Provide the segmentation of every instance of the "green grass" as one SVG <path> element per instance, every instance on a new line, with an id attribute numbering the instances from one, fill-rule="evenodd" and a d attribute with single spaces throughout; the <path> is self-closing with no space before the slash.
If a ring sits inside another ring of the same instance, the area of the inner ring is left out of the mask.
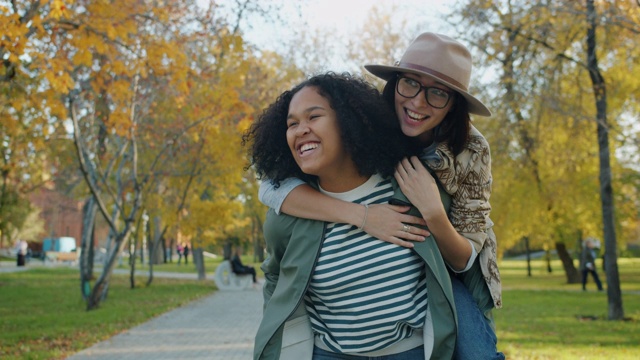
<path id="1" fill-rule="evenodd" d="M 211 281 L 203 282 L 155 278 L 151 287 L 144 287 L 145 277 L 137 278 L 137 289 L 129 289 L 128 276 L 114 274 L 108 299 L 102 303 L 99 309 L 87 312 L 80 294 L 78 270 L 63 268 L 35 268 L 25 272 L 0 274 L 0 359 L 62 359 L 71 354 L 123 331 L 176 307 L 183 305 L 195 299 L 212 292 L 215 288 Z"/>
<path id="2" fill-rule="evenodd" d="M 626 321 L 607 321 L 608 311 L 607 292 L 597 292 L 591 277 L 587 285 L 588 291 L 583 292 L 580 284 L 568 284 L 559 261 L 552 261 L 553 272 L 549 274 L 546 269 L 546 263 L 537 260 L 532 262 L 532 277 L 527 276 L 525 261 L 502 261 L 500 266 L 503 283 L 503 308 L 494 312 L 499 342 L 499 349 L 505 353 L 508 359 L 637 359 L 640 352 L 640 259 L 619 259 L 619 268 L 625 315 Z M 606 288 L 605 274 L 599 267 L 599 274 Z"/>
<path id="3" fill-rule="evenodd" d="M 640 259 L 619 259 L 619 268 L 626 321 L 606 321 L 608 308 L 606 292 L 597 292 L 590 278 L 587 292 L 582 292 L 580 284 L 567 284 L 560 262 L 555 259 L 552 263 L 553 273 L 546 272 L 546 264 L 539 259 L 532 262 L 532 277 L 527 277 L 525 261 L 502 261 L 500 265 L 503 282 L 503 309 L 494 311 L 498 332 L 499 348 L 510 359 L 636 359 L 640 353 Z M 129 290 L 127 275 L 115 275 L 108 300 L 96 311 L 86 312 L 84 303 L 80 298 L 78 270 L 66 269 L 36 268 L 22 273 L 0 273 L 0 359 L 60 359 L 169 310 L 215 290 L 213 283 L 155 278 L 151 286 Z M 153 266 L 156 271 L 196 272 L 194 264 L 179 266 L 175 263 Z M 207 273 L 213 272 L 221 259 L 206 260 Z M 258 267 L 250 256 L 244 256 L 243 262 Z M 136 280 L 139 287 L 145 283 L 146 277 L 141 277 Z M 598 266 L 599 273 L 606 287 L 605 275 Z M 143 271 L 149 267 L 137 265 Z"/>
<path id="4" fill-rule="evenodd" d="M 154 271 L 162 271 L 184 273 L 196 273 L 196 268 L 193 262 L 192 256 L 189 256 L 189 263 L 184 265 L 184 258 L 181 262 L 181 264 L 177 264 L 177 256 L 173 255 L 173 262 L 164 264 L 157 264 L 153 265 Z M 204 257 L 205 267 L 206 274 L 214 273 L 215 269 L 223 260 L 222 256 L 218 256 L 217 258 Z M 242 258 L 243 264 L 253 266 L 260 273 L 259 266 L 260 268 L 260 263 L 253 262 L 253 256 L 247 255 L 243 255 Z M 149 267 L 149 264 L 142 264 L 138 261 L 136 264 L 136 270 L 148 271 Z M 117 268 L 129 269 L 128 260 L 125 259 L 123 265 Z"/>
<path id="5" fill-rule="evenodd" d="M 153 269 L 155 273 L 155 271 L 183 273 L 197 273 L 196 267 L 192 260 L 192 256 L 189 256 L 189 263 L 184 265 L 184 258 L 181 263 L 182 264 L 177 265 L 177 259 L 175 256 L 172 263 L 160 264 L 154 264 Z M 215 259 L 205 258 L 205 271 L 208 273 L 212 273 L 215 269 L 215 268 L 222 260 L 221 256 Z M 138 261 L 135 266 L 136 270 L 141 271 L 149 271 L 149 264 L 142 264 Z M 126 258 L 123 265 L 116 267 L 123 269 L 129 269 L 128 261 Z"/>

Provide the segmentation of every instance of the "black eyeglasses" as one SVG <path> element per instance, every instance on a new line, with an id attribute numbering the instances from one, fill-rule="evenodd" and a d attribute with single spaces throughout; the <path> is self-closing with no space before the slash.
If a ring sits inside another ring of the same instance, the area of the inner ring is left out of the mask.
<path id="1" fill-rule="evenodd" d="M 399 75 L 396 86 L 396 90 L 398 94 L 406 98 L 415 98 L 423 89 L 426 100 L 429 105 L 437 109 L 441 109 L 446 107 L 452 96 L 452 94 L 440 88 L 434 87 L 424 87 L 421 83 L 414 79 L 402 76 Z"/>

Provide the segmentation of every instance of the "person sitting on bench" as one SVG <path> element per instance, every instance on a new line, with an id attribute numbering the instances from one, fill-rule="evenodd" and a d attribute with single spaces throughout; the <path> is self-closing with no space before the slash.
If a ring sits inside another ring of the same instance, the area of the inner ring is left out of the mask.
<path id="1" fill-rule="evenodd" d="M 236 245 L 234 254 L 231 260 L 231 264 L 232 270 L 235 274 L 239 275 L 252 274 L 253 283 L 257 284 L 256 271 L 253 267 L 243 265 L 241 260 L 242 252 L 242 247 Z"/>

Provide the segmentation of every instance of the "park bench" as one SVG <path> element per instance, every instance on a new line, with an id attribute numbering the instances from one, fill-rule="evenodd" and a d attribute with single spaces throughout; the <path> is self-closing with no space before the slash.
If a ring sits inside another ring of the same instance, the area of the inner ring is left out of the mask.
<path id="1" fill-rule="evenodd" d="M 59 252 L 47 251 L 45 257 L 45 262 L 49 261 L 50 262 L 67 262 L 74 263 L 78 260 L 78 256 L 77 252 Z"/>
<path id="2" fill-rule="evenodd" d="M 219 290 L 232 291 L 239 291 L 251 288 L 252 284 L 252 276 L 249 274 L 242 274 L 238 275 L 233 272 L 231 264 L 229 260 L 224 260 L 216 269 L 214 277 L 214 281 Z"/>

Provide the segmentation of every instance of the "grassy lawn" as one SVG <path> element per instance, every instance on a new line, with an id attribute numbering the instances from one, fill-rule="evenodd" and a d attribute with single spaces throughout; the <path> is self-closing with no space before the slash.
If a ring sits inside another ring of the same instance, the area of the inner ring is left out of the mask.
<path id="1" fill-rule="evenodd" d="M 80 294 L 78 270 L 66 268 L 46 268 L 42 267 L 16 273 L 0 273 L 0 359 L 63 359 L 69 355 L 150 319 L 169 310 L 211 293 L 215 288 L 212 281 L 203 282 L 155 278 L 150 287 L 144 287 L 145 277 L 137 278 L 137 289 L 129 290 L 128 275 L 114 275 L 111 286 L 108 299 L 102 303 L 99 309 L 87 312 Z"/>
<path id="2" fill-rule="evenodd" d="M 177 256 L 174 255 L 171 263 L 153 265 L 154 271 L 186 273 L 196 273 L 196 268 L 190 255 L 187 264 L 184 263 L 184 259 L 182 259 L 181 264 L 177 264 Z M 217 258 L 204 257 L 205 267 L 206 274 L 213 274 L 216 268 L 223 260 L 222 256 L 215 257 Z M 260 262 L 254 262 L 253 256 L 249 255 L 242 255 L 242 264 L 254 266 L 259 273 Z M 149 267 L 147 264 L 142 264 L 138 261 L 136 265 L 136 270 L 148 271 Z M 125 269 L 129 269 L 128 259 L 124 259 L 123 264 L 117 268 Z"/>
<path id="3" fill-rule="evenodd" d="M 560 262 L 555 259 L 552 263 L 553 273 L 547 273 L 545 262 L 538 260 L 532 262 L 532 277 L 527 277 L 526 262 L 505 260 L 500 264 L 504 290 L 503 298 L 504 308 L 494 312 L 498 330 L 499 348 L 509 359 L 637 359 L 640 353 L 640 259 L 618 259 L 626 321 L 607 321 L 607 292 L 597 292 L 591 278 L 586 292 L 582 292 L 580 284 L 567 284 Z M 86 312 L 80 295 L 77 269 L 34 268 L 21 273 L 0 273 L 0 359 L 60 359 L 169 310 L 214 291 L 215 287 L 211 281 L 204 282 L 155 278 L 152 286 L 128 289 L 128 275 L 115 275 L 109 298 L 98 310 Z M 155 271 L 196 272 L 192 263 L 179 265 L 175 263 L 154 266 Z M 207 273 L 212 273 L 221 259 L 206 259 Z M 258 267 L 250 256 L 244 256 L 244 262 Z M 137 279 L 138 286 L 143 286 L 146 276 Z M 606 287 L 606 278 L 599 266 L 599 273 Z M 138 270 L 146 270 L 147 266 L 136 265 Z"/>
<path id="4" fill-rule="evenodd" d="M 597 293 L 593 280 L 589 278 L 586 292 L 581 291 L 581 284 L 567 284 L 565 276 L 559 261 L 552 261 L 553 272 L 549 274 L 543 261 L 532 261 L 532 277 L 527 277 L 525 261 L 502 261 L 500 266 L 503 283 L 503 308 L 494 312 L 499 340 L 499 349 L 507 354 L 507 359 L 638 359 L 640 352 L 640 259 L 619 259 L 619 268 L 626 321 L 607 321 L 608 307 L 606 291 Z M 598 272 L 606 288 L 605 273 L 598 266 Z"/>

